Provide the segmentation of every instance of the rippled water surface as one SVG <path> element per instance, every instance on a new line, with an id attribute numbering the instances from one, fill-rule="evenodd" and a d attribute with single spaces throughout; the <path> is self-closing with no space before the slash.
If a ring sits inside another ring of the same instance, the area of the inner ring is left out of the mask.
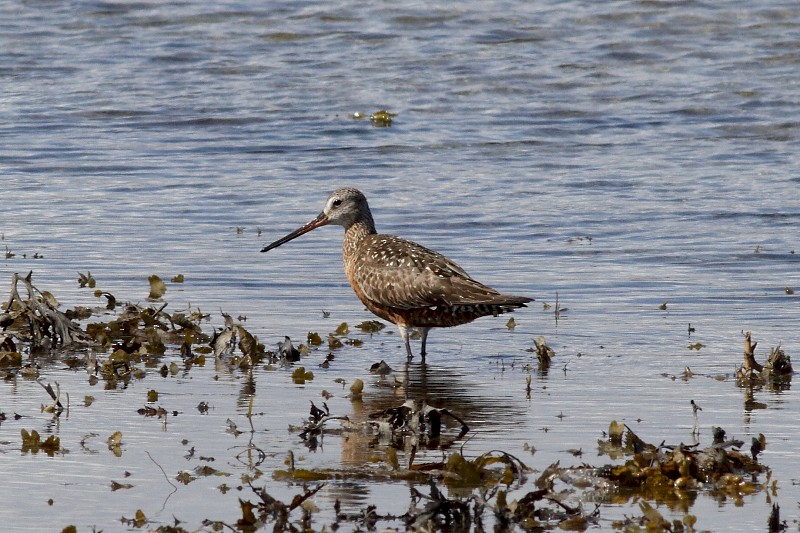
<path id="1" fill-rule="evenodd" d="M 786 288 L 800 290 L 800 142 L 800 4 L 788 2 L 464 2 L 460 3 L 252 2 L 187 3 L 0 1 L 0 168 L 2 195 L 0 286 L 15 272 L 33 272 L 36 287 L 54 293 L 64 307 L 99 305 L 91 290 L 77 286 L 77 272 L 89 272 L 121 301 L 146 302 L 148 275 L 186 276 L 183 284 L 168 284 L 168 309 L 199 308 L 212 316 L 207 330 L 222 325 L 221 311 L 246 318 L 246 327 L 268 345 L 372 318 L 348 287 L 340 261 L 341 228 L 323 228 L 266 255 L 258 250 L 318 214 L 329 191 L 343 185 L 357 186 L 367 194 L 380 231 L 402 235 L 449 255 L 478 279 L 511 294 L 527 294 L 538 300 L 517 314 L 513 332 L 497 317 L 430 334 L 428 366 L 410 365 L 411 393 L 458 412 L 475 432 L 455 445 L 469 456 L 501 447 L 540 471 L 553 462 L 603 464 L 595 443 L 612 419 L 623 420 L 649 442 L 693 443 L 691 398 L 699 404 L 700 442 L 709 444 L 712 424 L 746 441 L 763 432 L 769 444 L 760 459 L 771 468 L 779 489 L 745 497 L 742 505 L 699 493 L 689 509 L 702 529 L 734 531 L 763 530 L 773 501 L 793 529 L 798 519 L 798 387 L 748 394 L 731 378 L 742 357 L 742 330 L 752 330 L 759 359 L 779 343 L 798 365 L 800 301 Z M 38 409 L 47 399 L 37 382 L 19 377 L 0 382 L 0 410 L 10 415 L 0 426 L 0 520 L 22 531 L 125 529 L 118 519 L 141 509 L 154 526 L 178 519 L 191 530 L 207 518 L 234 523 L 249 489 L 220 491 L 222 483 L 237 488 L 252 465 L 239 453 L 251 436 L 227 433 L 228 418 L 244 429 L 249 400 L 253 398 L 253 442 L 268 453 L 260 468 L 269 493 L 288 502 L 301 488 L 271 478 L 290 450 L 305 467 L 361 465 L 377 452 L 356 439 L 329 435 L 321 447 L 310 451 L 289 425 L 299 425 L 325 389 L 332 412 L 357 418 L 403 401 L 367 372 L 381 358 L 400 368 L 405 358 L 397 333 L 389 329 L 339 350 L 330 369 L 317 368 L 327 351 L 313 351 L 304 366 L 315 369 L 315 380 L 295 386 L 287 370 L 254 369 L 253 376 L 212 363 L 164 379 L 151 367 L 146 378 L 114 391 L 90 383 L 84 371 L 67 370 L 58 358 L 37 360 L 43 382 L 58 382 L 70 395 L 70 412 L 56 420 Z M 352 512 L 374 502 L 383 513 L 403 514 L 409 497 L 406 484 L 345 481 L 331 483 L 316 496 L 322 528 L 337 497 Z M 68 453 L 52 457 L 19 453 L 22 428 L 59 436 Z M 525 392 L 533 340 L 543 334 L 557 354 L 549 374 L 533 374 L 530 399 Z M 204 477 L 174 491 L 164 478 L 206 463 L 229 475 Z M 166 423 L 137 415 L 149 389 L 158 389 L 163 407 L 179 412 Z M 635 504 L 602 506 L 598 528 L 611 531 L 611 520 L 641 512 Z M 356 408 L 337 379 L 365 379 L 365 406 Z M 390 128 L 352 118 L 382 109 L 397 113 Z M 112 455 L 104 441 L 116 429 L 125 435 L 122 457 Z M 134 485 L 112 493 L 111 480 Z M 159 363 L 181 360 L 171 349 Z M 696 377 L 676 380 L 688 365 Z M 204 415 L 195 408 L 203 400 L 212 406 Z M 567 310 L 555 321 L 555 300 Z M 669 519 L 683 513 L 661 508 Z M 582 459 L 564 453 L 581 448 Z"/>

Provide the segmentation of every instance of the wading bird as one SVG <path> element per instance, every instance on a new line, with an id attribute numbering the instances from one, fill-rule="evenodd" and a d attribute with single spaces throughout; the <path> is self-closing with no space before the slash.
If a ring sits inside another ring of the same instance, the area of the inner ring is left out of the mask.
<path id="1" fill-rule="evenodd" d="M 533 298 L 505 295 L 473 279 L 460 267 L 445 256 L 413 242 L 395 236 L 377 233 L 371 212 L 364 194 L 355 188 L 340 188 L 330 195 L 323 210 L 316 218 L 280 239 L 264 247 L 261 251 L 267 252 L 316 228 L 330 224 L 344 227 L 343 257 L 346 275 L 356 295 L 372 313 L 397 325 L 404 343 L 409 361 L 413 357 L 409 339 L 409 329 L 417 329 L 421 336 L 421 358 L 425 362 L 427 334 L 431 328 L 456 326 L 470 322 L 482 316 L 497 315 L 523 307 Z"/>

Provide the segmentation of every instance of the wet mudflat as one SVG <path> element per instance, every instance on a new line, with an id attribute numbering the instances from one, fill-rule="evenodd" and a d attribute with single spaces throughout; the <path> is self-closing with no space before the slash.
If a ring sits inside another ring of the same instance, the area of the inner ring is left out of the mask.
<path id="1" fill-rule="evenodd" d="M 4 89 L 0 115 L 0 302 L 11 302 L 14 274 L 21 301 L 38 302 L 37 316 L 49 316 L 47 291 L 74 325 L 76 345 L 30 341 L 31 320 L 4 321 L 0 391 L 0 501 L 0 522 L 20 531 L 197 529 L 293 528 L 314 530 L 455 529 L 467 516 L 470 528 L 633 530 L 646 527 L 746 532 L 766 529 L 775 503 L 790 531 L 798 526 L 798 393 L 793 379 L 742 382 L 736 371 L 745 361 L 745 333 L 750 331 L 756 370 L 778 346 L 795 362 L 800 348 L 798 165 L 797 34 L 800 18 L 797 2 L 667 3 L 464 2 L 459 5 L 245 1 L 234 4 L 5 3 L 0 29 Z M 403 345 L 392 325 L 372 333 L 357 326 L 374 318 L 356 300 L 342 273 L 340 228 L 323 228 L 266 255 L 258 250 L 316 215 L 329 192 L 344 185 L 366 192 L 379 230 L 413 240 L 453 258 L 474 277 L 504 292 L 537 298 L 527 309 L 502 317 L 430 333 L 428 364 L 406 363 Z M 309 350 L 288 366 L 277 355 L 285 337 Z M 554 350 L 549 368 L 539 368 L 538 338 Z M 622 424 L 622 443 L 610 442 L 611 421 Z M 383 360 L 394 370 L 382 377 L 369 369 Z M 34 294 L 21 282 L 30 271 Z M 363 381 L 360 401 L 350 388 Z M 429 431 L 441 421 L 439 441 Z"/>

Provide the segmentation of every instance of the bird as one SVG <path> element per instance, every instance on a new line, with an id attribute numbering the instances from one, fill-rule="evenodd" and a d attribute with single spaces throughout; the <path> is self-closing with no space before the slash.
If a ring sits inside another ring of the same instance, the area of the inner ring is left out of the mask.
<path id="1" fill-rule="evenodd" d="M 344 187 L 331 192 L 320 215 L 283 237 L 263 247 L 262 252 L 267 252 L 317 228 L 327 225 L 339 225 L 345 229 L 342 251 L 345 272 L 349 282 L 357 297 L 373 314 L 396 325 L 404 343 L 408 360 L 413 360 L 409 331 L 416 328 L 421 338 L 420 360 L 425 363 L 428 332 L 435 327 L 450 327 L 468 323 L 480 317 L 500 314 L 524 307 L 534 299 L 524 296 L 505 295 L 475 280 L 460 266 L 445 256 L 421 245 L 394 235 L 377 233 L 373 217 L 365 195 L 356 188 Z"/>

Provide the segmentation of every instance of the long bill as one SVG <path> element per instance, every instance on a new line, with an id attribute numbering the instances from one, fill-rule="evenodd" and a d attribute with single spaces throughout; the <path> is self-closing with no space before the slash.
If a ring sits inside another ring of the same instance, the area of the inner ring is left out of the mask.
<path id="1" fill-rule="evenodd" d="M 270 244 L 262 248 L 261 252 L 266 252 L 294 239 L 317 228 L 328 224 L 329 220 L 323 211 L 316 218 L 294 231 Z"/>

